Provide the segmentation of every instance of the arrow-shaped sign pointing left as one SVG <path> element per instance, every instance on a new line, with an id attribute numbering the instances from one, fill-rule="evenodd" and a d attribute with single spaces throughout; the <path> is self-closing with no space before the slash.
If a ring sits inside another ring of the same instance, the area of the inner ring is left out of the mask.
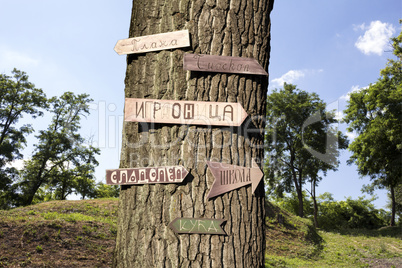
<path id="1" fill-rule="evenodd" d="M 258 185 L 263 177 L 263 173 L 260 169 L 257 164 L 253 158 L 252 164 L 252 168 L 243 167 L 216 162 L 207 161 L 208 166 L 210 169 L 215 179 L 215 180 L 208 195 L 208 200 L 214 197 L 247 185 L 252 184 L 252 193 L 254 193 Z"/>

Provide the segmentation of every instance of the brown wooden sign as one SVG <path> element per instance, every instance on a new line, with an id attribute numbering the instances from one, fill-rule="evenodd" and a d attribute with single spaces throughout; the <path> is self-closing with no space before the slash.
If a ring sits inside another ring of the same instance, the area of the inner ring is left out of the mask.
<path id="1" fill-rule="evenodd" d="M 145 184 L 168 183 L 181 183 L 184 179 L 188 173 L 188 172 L 184 167 L 180 166 L 168 166 L 166 167 L 154 167 L 138 168 L 116 169 L 112 169 L 106 170 L 106 184 L 111 185 L 120 185 Z"/>
<path id="2" fill-rule="evenodd" d="M 183 31 L 178 31 L 158 34 L 138 37 L 126 39 L 119 40 L 115 45 L 114 49 L 119 55 L 126 54 L 143 53 L 152 51 L 156 51 L 190 46 L 190 41 L 189 34 L 188 30 L 181 30 Z"/>
<path id="3" fill-rule="evenodd" d="M 252 193 L 254 193 L 263 176 L 262 172 L 256 163 L 253 158 L 252 164 L 252 168 L 243 167 L 232 165 L 216 162 L 207 162 L 209 168 L 214 176 L 215 180 L 208 195 L 208 199 L 247 185 L 252 183 Z"/>
<path id="4" fill-rule="evenodd" d="M 247 114 L 240 103 L 211 102 L 199 101 L 186 101 L 166 100 L 146 99 L 126 98 L 125 103 L 125 121 L 163 123 L 178 124 L 201 125 L 235 126 L 240 126 L 247 116 Z"/>
<path id="5" fill-rule="evenodd" d="M 193 218 L 177 218 L 171 222 L 169 226 L 175 233 L 182 234 L 209 234 L 226 235 L 225 231 L 220 226 L 227 220 L 217 219 Z"/>
<path id="6" fill-rule="evenodd" d="M 183 64 L 184 63 L 183 67 L 185 70 L 209 72 L 230 73 L 250 74 L 263 75 L 268 76 L 268 74 L 258 62 L 258 61 L 252 58 L 221 56 L 198 54 L 184 54 Z"/>

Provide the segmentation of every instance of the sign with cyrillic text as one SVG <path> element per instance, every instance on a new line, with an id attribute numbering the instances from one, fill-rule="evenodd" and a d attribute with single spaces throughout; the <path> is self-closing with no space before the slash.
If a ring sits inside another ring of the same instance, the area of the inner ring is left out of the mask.
<path id="1" fill-rule="evenodd" d="M 229 126 L 240 126 L 247 116 L 247 113 L 239 103 L 235 103 L 198 101 L 185 101 L 167 100 L 147 99 L 125 98 L 125 111 L 124 113 L 125 121 L 157 123 L 183 124 L 194 125 L 206 125 Z"/>
<path id="2" fill-rule="evenodd" d="M 158 34 L 125 39 L 119 40 L 115 45 L 114 49 L 119 55 L 128 54 L 142 53 L 154 51 L 164 50 L 190 46 L 190 41 L 189 34 L 188 30 L 181 30 L 183 31 L 178 31 Z"/>
<path id="3" fill-rule="evenodd" d="M 217 219 L 193 218 L 177 218 L 171 222 L 169 226 L 175 233 L 182 234 L 209 234 L 226 235 L 225 231 L 220 226 L 227 220 Z"/>
<path id="4" fill-rule="evenodd" d="M 144 184 L 171 183 L 181 183 L 187 175 L 188 171 L 184 167 L 180 166 L 169 166 L 165 167 L 156 167 L 136 168 L 116 169 L 112 169 L 106 170 L 106 184 L 111 185 L 121 185 Z"/>
<path id="5" fill-rule="evenodd" d="M 258 62 L 258 61 L 252 58 L 221 56 L 198 54 L 184 54 L 183 65 L 184 70 L 196 71 L 207 72 L 232 73 L 262 75 L 268 76 L 268 73 L 264 69 Z"/>
<path id="6" fill-rule="evenodd" d="M 247 185 L 252 184 L 252 194 L 255 190 L 263 177 L 263 174 L 253 158 L 252 163 L 252 168 L 243 167 L 239 166 L 226 164 L 218 162 L 212 162 L 208 161 L 207 164 L 212 173 L 215 180 L 208 195 L 208 199 Z"/>

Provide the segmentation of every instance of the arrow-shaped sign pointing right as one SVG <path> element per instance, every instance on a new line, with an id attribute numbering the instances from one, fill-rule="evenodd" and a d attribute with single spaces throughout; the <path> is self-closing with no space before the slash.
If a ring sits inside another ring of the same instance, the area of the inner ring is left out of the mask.
<path id="1" fill-rule="evenodd" d="M 254 193 L 259 183 L 263 177 L 263 173 L 260 169 L 254 159 L 252 161 L 252 168 L 243 167 L 216 162 L 207 161 L 208 166 L 210 169 L 215 179 L 215 180 L 208 195 L 208 200 L 214 197 L 247 185 L 252 183 L 252 193 Z"/>

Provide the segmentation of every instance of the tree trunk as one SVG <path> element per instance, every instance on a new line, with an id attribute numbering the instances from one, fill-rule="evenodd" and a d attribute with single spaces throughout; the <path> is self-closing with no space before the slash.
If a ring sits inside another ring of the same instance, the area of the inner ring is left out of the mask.
<path id="1" fill-rule="evenodd" d="M 395 190 L 395 189 L 396 188 L 391 185 L 390 187 L 391 201 L 391 219 L 390 226 L 395 226 L 395 222 L 396 208 Z"/>
<path id="2" fill-rule="evenodd" d="M 298 174 L 297 175 L 295 171 L 294 170 L 292 175 L 295 186 L 298 199 L 298 216 L 300 217 L 304 217 L 303 202 L 302 182 L 301 174 L 300 170 Z"/>
<path id="3" fill-rule="evenodd" d="M 170 125 L 124 122 L 120 168 L 171 166 L 183 165 L 190 173 L 182 184 L 166 184 L 122 186 L 120 195 L 117 239 L 113 267 L 264 267 L 265 235 L 264 187 L 262 182 L 253 195 L 249 185 L 208 200 L 207 197 L 214 179 L 206 164 L 206 160 L 251 167 L 253 158 L 260 164 L 264 156 L 263 150 L 266 103 L 268 80 L 266 76 L 191 72 L 183 70 L 183 57 L 185 52 L 204 54 L 255 58 L 267 71 L 270 48 L 270 12 L 273 6 L 273 0 L 235 1 L 191 0 L 157 0 L 153 1 L 133 1 L 130 37 L 135 37 L 188 29 L 191 37 L 191 47 L 187 48 L 128 55 L 125 84 L 125 97 L 174 100 L 237 102 L 241 104 L 249 115 L 241 127 L 220 127 L 185 125 Z M 227 235 L 186 234 L 175 234 L 168 226 L 176 217 L 226 219 L 223 228 Z"/>
<path id="4" fill-rule="evenodd" d="M 318 207 L 316 199 L 316 179 L 314 178 L 311 183 L 311 195 L 313 200 L 314 210 L 314 225 L 317 229 L 318 227 Z"/>
<path id="5" fill-rule="evenodd" d="M 302 190 L 300 187 L 298 190 L 297 188 L 298 202 L 299 200 L 298 215 L 300 217 L 304 217 L 303 202 L 303 195 Z"/>

